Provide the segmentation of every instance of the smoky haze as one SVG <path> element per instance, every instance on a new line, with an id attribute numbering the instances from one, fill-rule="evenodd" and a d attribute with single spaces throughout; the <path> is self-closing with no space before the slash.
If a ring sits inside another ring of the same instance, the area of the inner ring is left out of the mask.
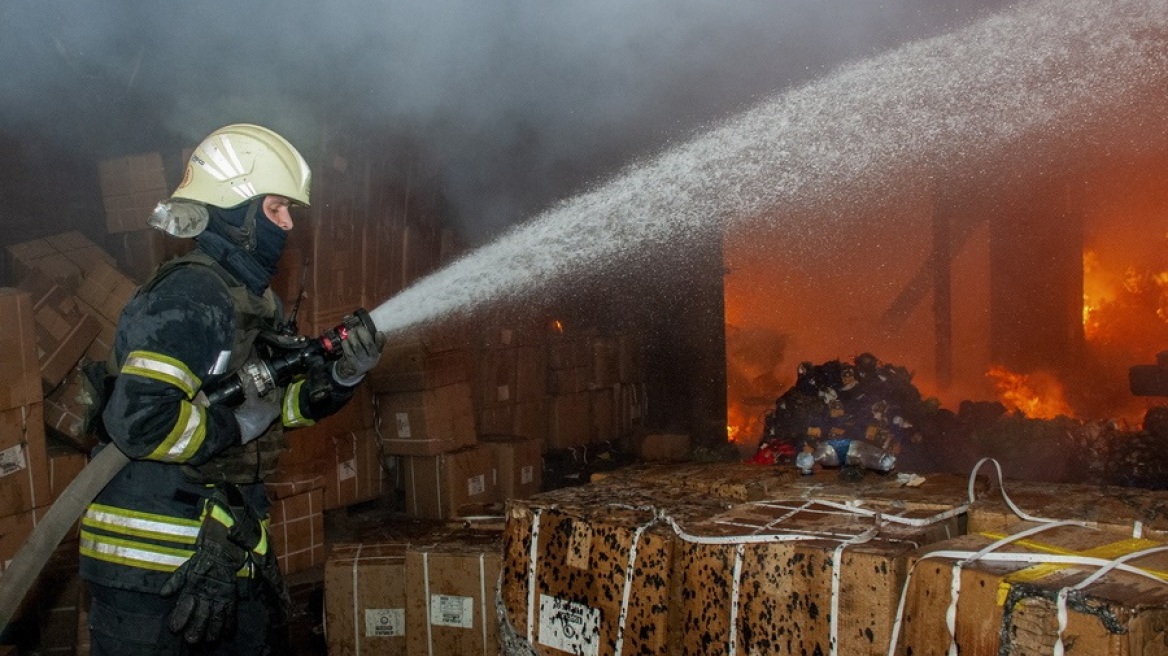
<path id="1" fill-rule="evenodd" d="M 79 175 L 93 175 L 94 160 L 139 152 L 187 147 L 218 125 L 242 120 L 270 125 L 298 144 L 316 144 L 323 126 L 402 145 L 403 166 L 433 179 L 472 244 L 602 179 L 629 162 L 656 152 L 779 90 L 819 77 L 846 62 L 861 59 L 909 40 L 950 31 L 1010 2 L 1006 0 L 890 0 L 731 2 L 672 0 L 562 2 L 466 1 L 191 3 L 17 1 L 0 4 L 0 55 L 7 64 L 0 85 L 0 218 L 15 215 L 48 231 L 67 219 L 89 196 L 67 199 Z"/>

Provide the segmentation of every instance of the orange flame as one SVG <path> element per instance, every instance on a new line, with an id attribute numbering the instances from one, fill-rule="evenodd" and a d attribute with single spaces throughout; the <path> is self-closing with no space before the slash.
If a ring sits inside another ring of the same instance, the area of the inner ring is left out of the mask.
<path id="1" fill-rule="evenodd" d="M 1037 372 L 1030 374 L 1018 374 L 1001 365 L 994 365 L 985 374 L 992 379 L 1001 401 L 1008 409 L 1019 411 L 1027 417 L 1037 419 L 1050 419 L 1060 415 L 1073 416 L 1073 412 L 1065 400 L 1061 383 L 1053 376 L 1044 372 Z"/>

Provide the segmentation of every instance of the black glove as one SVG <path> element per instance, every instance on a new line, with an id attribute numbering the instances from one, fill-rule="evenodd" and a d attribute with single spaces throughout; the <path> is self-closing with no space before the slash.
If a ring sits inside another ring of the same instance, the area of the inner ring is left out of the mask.
<path id="1" fill-rule="evenodd" d="M 366 326 L 362 324 L 350 331 L 347 338 L 342 343 L 342 356 L 333 366 L 333 377 L 336 382 L 347 387 L 351 387 L 357 384 L 367 372 L 376 366 L 385 343 L 385 335 L 368 330 Z"/>
<path id="2" fill-rule="evenodd" d="M 179 592 L 179 598 L 169 618 L 169 630 L 181 634 L 187 643 L 213 642 L 233 631 L 235 627 L 237 590 L 237 574 L 247 561 L 248 551 L 232 540 L 232 529 L 238 523 L 224 496 L 218 489 L 207 502 L 207 511 L 195 543 L 195 554 L 174 572 L 159 592 L 165 597 Z"/>
<path id="3" fill-rule="evenodd" d="M 290 616 L 292 605 L 291 597 L 283 575 L 278 566 L 277 558 L 272 545 L 269 532 L 261 526 L 263 538 L 251 554 L 258 577 L 267 587 L 267 591 L 273 599 L 271 606 L 272 614 L 272 624 L 279 626 L 285 624 Z"/>
<path id="4" fill-rule="evenodd" d="M 274 420 L 281 415 L 280 395 L 273 391 L 264 396 L 260 395 L 253 379 L 247 375 L 242 375 L 241 380 L 245 396 L 244 401 L 234 409 L 234 414 L 240 429 L 241 443 L 247 444 L 267 431 Z"/>

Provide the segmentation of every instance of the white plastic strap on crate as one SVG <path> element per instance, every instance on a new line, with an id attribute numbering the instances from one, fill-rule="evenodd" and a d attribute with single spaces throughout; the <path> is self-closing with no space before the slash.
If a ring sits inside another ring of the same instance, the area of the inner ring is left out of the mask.
<path id="1" fill-rule="evenodd" d="M 433 642 L 431 601 L 429 580 L 428 551 L 422 551 L 423 564 L 424 600 L 424 614 L 426 618 L 427 645 L 428 655 L 433 656 Z"/>
<path id="2" fill-rule="evenodd" d="M 480 553 L 479 558 L 480 598 L 480 618 L 482 634 L 483 654 L 489 653 L 487 638 L 487 608 L 488 602 L 486 597 L 485 572 L 485 553 Z"/>
<path id="3" fill-rule="evenodd" d="M 1054 656 L 1064 656 L 1065 651 L 1063 637 L 1067 622 L 1067 598 L 1071 591 L 1081 591 L 1114 569 L 1129 561 L 1156 553 L 1168 551 L 1168 546 L 1157 546 L 1127 554 L 1098 569 L 1097 571 L 1074 586 L 1060 590 L 1057 599 L 1058 632 L 1056 643 L 1054 647 Z"/>
<path id="4" fill-rule="evenodd" d="M 354 655 L 359 656 L 361 649 L 361 636 L 360 627 L 363 623 L 363 619 L 359 614 L 360 609 L 359 602 L 359 578 L 358 573 L 359 565 L 363 544 L 358 544 L 351 571 L 352 589 L 352 614 L 354 625 Z"/>
<path id="5" fill-rule="evenodd" d="M 1168 551 L 1168 546 L 1159 546 L 1131 553 L 1115 559 L 1076 555 L 995 552 L 1001 546 L 1057 526 L 1081 526 L 1080 522 L 1066 521 L 1040 525 L 1000 540 L 978 551 L 958 550 L 938 550 L 924 555 L 915 563 L 906 577 L 896 615 L 890 640 L 888 656 L 894 656 L 903 619 L 907 595 L 916 566 L 928 559 L 943 558 L 954 560 L 953 576 L 955 580 L 951 586 L 951 602 L 946 615 L 952 636 L 954 623 L 949 623 L 950 616 L 955 617 L 960 587 L 959 580 L 961 566 L 976 561 L 991 563 L 1036 565 L 1046 564 L 1094 567 L 1100 570 L 1069 589 L 1081 590 L 1112 570 L 1118 570 L 1144 577 L 1160 583 L 1168 583 L 1168 575 L 1128 565 L 1127 561 L 1162 551 Z"/>
<path id="6" fill-rule="evenodd" d="M 642 536 L 647 529 L 658 521 L 655 516 L 651 521 L 639 527 L 634 533 L 628 558 L 628 562 L 625 572 L 625 577 L 622 594 L 617 631 L 617 637 L 614 650 L 614 656 L 622 656 L 623 644 L 627 621 L 627 617 L 630 603 L 632 586 L 632 578 L 635 568 L 639 542 Z"/>
<path id="7" fill-rule="evenodd" d="M 537 582 L 539 532 L 542 509 L 536 509 L 533 513 L 532 519 L 531 542 L 529 550 L 528 599 L 527 636 L 529 644 L 535 645 L 534 633 L 536 610 L 535 606 Z"/>
<path id="8" fill-rule="evenodd" d="M 879 530 L 879 525 L 872 527 L 851 539 L 838 545 L 833 553 L 832 564 L 832 579 L 831 612 L 829 623 L 829 635 L 830 655 L 835 656 L 838 652 L 838 628 L 840 612 L 839 606 L 842 586 L 842 558 L 845 547 L 868 542 L 876 536 Z"/>
<path id="9" fill-rule="evenodd" d="M 976 501 L 975 486 L 976 476 L 981 466 L 987 462 L 991 463 L 996 470 L 998 486 L 1003 500 L 1012 512 L 1020 518 L 1025 520 L 1037 522 L 1054 522 L 1054 519 L 1031 515 L 1021 510 L 1007 494 L 1004 486 L 1002 469 L 999 463 L 993 458 L 985 457 L 977 462 L 970 473 L 967 491 L 970 506 Z M 1087 525 L 1083 522 L 1076 522 L 1077 525 Z"/>
<path id="10" fill-rule="evenodd" d="M 727 653 L 731 656 L 737 653 L 737 624 L 739 608 L 739 596 L 745 546 L 743 543 L 737 543 L 735 550 L 735 559 L 733 571 L 729 625 L 728 644 Z"/>

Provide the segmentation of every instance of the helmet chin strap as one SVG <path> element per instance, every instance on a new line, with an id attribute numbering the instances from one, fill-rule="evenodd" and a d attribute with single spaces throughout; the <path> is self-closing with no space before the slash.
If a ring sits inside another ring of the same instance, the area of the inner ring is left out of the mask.
<path id="1" fill-rule="evenodd" d="M 262 198 L 256 198 L 249 202 L 242 227 L 234 227 L 218 216 L 214 217 L 229 238 L 249 253 L 254 253 L 258 244 L 257 227 L 257 216 L 262 203 Z"/>

